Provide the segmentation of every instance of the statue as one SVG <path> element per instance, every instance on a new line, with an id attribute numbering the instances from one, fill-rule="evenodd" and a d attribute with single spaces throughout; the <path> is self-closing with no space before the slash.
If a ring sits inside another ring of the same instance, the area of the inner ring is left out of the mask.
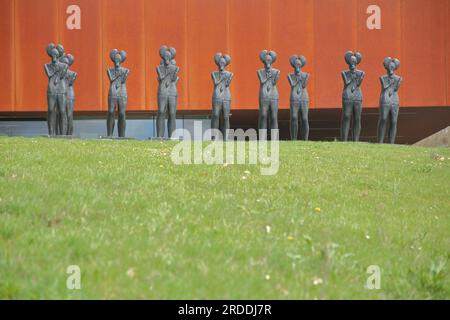
<path id="1" fill-rule="evenodd" d="M 234 75 L 230 72 L 224 69 L 231 63 L 231 58 L 228 54 L 216 53 L 214 60 L 218 67 L 218 71 L 212 72 L 211 76 L 214 84 L 214 88 L 212 100 L 212 110 L 211 129 L 216 129 L 221 130 L 224 140 L 227 140 L 227 133 L 230 128 L 230 120 L 231 98 L 230 88 L 229 87 Z"/>
<path id="2" fill-rule="evenodd" d="M 290 59 L 291 66 L 293 67 L 295 72 L 288 75 L 288 80 L 291 87 L 290 105 L 291 123 L 291 140 L 297 140 L 298 134 L 298 116 L 299 110 L 301 117 L 301 138 L 307 141 L 309 138 L 309 123 L 308 119 L 309 105 L 309 96 L 306 88 L 308 84 L 310 76 L 309 74 L 301 71 L 301 69 L 306 63 L 306 58 L 303 56 L 292 55 Z"/>
<path id="3" fill-rule="evenodd" d="M 169 48 L 166 46 L 161 46 L 159 53 L 162 60 L 160 64 L 157 68 L 157 75 L 159 84 L 158 89 L 158 105 L 157 128 L 157 138 L 164 138 L 165 128 L 165 119 L 168 110 L 168 131 L 169 139 L 176 128 L 177 97 L 178 96 L 177 87 L 179 79 L 178 75 L 180 70 L 175 61 L 176 52 L 175 48 Z"/>
<path id="4" fill-rule="evenodd" d="M 341 72 L 344 85 L 342 100 L 343 109 L 342 113 L 341 130 L 341 141 L 348 141 L 348 135 L 351 121 L 353 117 L 353 141 L 359 141 L 361 129 L 361 124 L 362 102 L 363 98 L 360 86 L 364 80 L 365 74 L 363 71 L 357 70 L 357 65 L 361 62 L 362 58 L 361 54 L 358 52 L 354 52 L 348 51 L 345 55 L 345 60 L 349 67 L 349 70 Z"/>
<path id="5" fill-rule="evenodd" d="M 257 70 L 258 77 L 260 82 L 259 105 L 259 129 L 267 129 L 267 119 L 270 118 L 271 129 L 278 129 L 278 102 L 279 98 L 278 91 L 276 86 L 280 76 L 280 71 L 271 67 L 276 60 L 278 55 L 273 51 L 263 50 L 259 56 L 262 63 L 264 64 L 264 69 Z"/>
<path id="6" fill-rule="evenodd" d="M 64 49 L 62 45 L 56 45 L 52 43 L 47 46 L 47 53 L 52 59 L 51 63 L 43 65 L 45 72 L 49 80 L 48 83 L 47 97 L 48 107 L 48 116 L 47 120 L 48 126 L 48 131 L 50 136 L 55 136 L 57 133 L 57 121 L 61 132 L 67 132 L 66 100 L 67 88 L 65 78 L 68 66 L 59 60 L 64 56 Z M 59 117 L 57 117 L 57 113 L 59 113 Z"/>
<path id="7" fill-rule="evenodd" d="M 128 69 L 121 67 L 121 64 L 126 60 L 127 56 L 126 51 L 118 51 L 117 49 L 113 49 L 110 53 L 110 59 L 114 62 L 114 67 L 107 70 L 107 74 L 110 81 L 110 86 L 108 98 L 107 134 L 108 138 L 113 136 L 115 121 L 115 111 L 117 107 L 119 112 L 118 127 L 118 134 L 120 138 L 124 138 L 126 129 L 126 117 L 127 99 L 128 101 L 126 82 L 130 72 Z"/>
<path id="8" fill-rule="evenodd" d="M 67 130 L 66 132 L 63 132 L 57 124 L 57 130 L 59 135 L 63 135 L 72 136 L 73 134 L 73 115 L 75 99 L 75 95 L 73 85 L 77 77 L 77 73 L 72 71 L 68 69 L 65 78 L 67 90 L 66 103 Z M 74 63 L 74 58 L 72 54 L 68 54 L 63 57 L 59 60 L 68 66 L 68 68 Z M 58 111 L 58 118 L 60 118 L 60 115 Z"/>
<path id="9" fill-rule="evenodd" d="M 389 117 L 390 122 L 389 125 L 389 141 L 392 145 L 395 143 L 397 128 L 397 122 L 399 110 L 399 99 L 398 92 L 402 78 L 394 73 L 400 66 L 400 62 L 398 59 L 386 57 L 383 64 L 387 72 L 387 75 L 381 76 L 380 79 L 381 84 L 380 107 L 380 111 L 378 127 L 378 142 L 383 144 L 386 129 L 386 125 Z"/>

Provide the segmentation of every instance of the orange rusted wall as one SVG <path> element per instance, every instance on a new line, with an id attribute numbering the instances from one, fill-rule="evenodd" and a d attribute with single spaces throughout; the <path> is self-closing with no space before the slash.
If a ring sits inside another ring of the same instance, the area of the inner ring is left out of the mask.
<path id="1" fill-rule="evenodd" d="M 404 79 L 400 93 L 403 106 L 450 106 L 450 0 L 25 0 L 0 0 L 0 46 L 4 68 L 0 74 L 0 111 L 45 111 L 47 82 L 42 65 L 50 61 L 44 49 L 49 42 L 61 42 L 76 59 L 73 68 L 79 75 L 76 84 L 76 111 L 105 111 L 107 106 L 108 81 L 105 70 L 111 65 L 108 52 L 114 48 L 127 50 L 128 58 L 124 66 L 132 70 L 128 82 L 129 110 L 156 110 L 156 96 L 157 84 L 155 68 L 160 60 L 158 53 L 161 44 L 177 47 L 177 63 L 181 68 L 179 88 L 179 108 L 186 110 L 210 110 L 212 85 L 210 74 L 216 67 L 212 57 L 217 50 L 232 55 L 230 70 L 236 74 L 232 85 L 233 109 L 257 109 L 259 82 L 255 71 L 262 66 L 257 54 L 263 49 L 277 50 L 279 60 L 273 65 L 282 71 L 279 87 L 281 108 L 288 108 L 290 90 L 286 77 L 291 70 L 288 59 L 291 54 L 304 54 L 309 61 L 303 70 L 312 74 L 309 90 L 312 108 L 332 108 L 341 106 L 342 81 L 339 73 L 346 67 L 343 57 L 346 50 L 359 50 L 363 55 L 363 61 L 359 67 L 367 73 L 363 86 L 365 107 L 377 107 L 380 87 L 378 77 L 385 72 L 382 66 L 383 57 L 390 55 L 401 59 L 401 67 L 398 72 Z M 366 25 L 368 5 L 378 5 L 381 9 L 382 30 L 369 30 Z M 78 5 L 81 9 L 81 30 L 68 30 L 66 9 L 70 5 Z"/>

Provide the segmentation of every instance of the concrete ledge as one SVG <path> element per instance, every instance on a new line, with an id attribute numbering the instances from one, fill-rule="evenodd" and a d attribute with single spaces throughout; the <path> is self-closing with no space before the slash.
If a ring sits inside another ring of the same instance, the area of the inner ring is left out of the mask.
<path id="1" fill-rule="evenodd" d="M 422 140 L 414 144 L 415 146 L 428 147 L 450 147 L 450 126 L 446 128 Z"/>

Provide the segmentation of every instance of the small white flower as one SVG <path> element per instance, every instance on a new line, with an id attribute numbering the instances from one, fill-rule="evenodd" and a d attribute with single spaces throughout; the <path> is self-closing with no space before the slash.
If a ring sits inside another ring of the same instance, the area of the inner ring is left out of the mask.
<path id="1" fill-rule="evenodd" d="M 272 230 L 271 226 L 267 225 L 266 227 L 266 231 L 269 235 L 271 232 L 271 228 Z"/>
<path id="2" fill-rule="evenodd" d="M 316 278 L 313 278 L 313 285 L 315 285 L 315 286 L 323 284 L 323 279 L 318 277 L 314 277 Z"/>
<path id="3" fill-rule="evenodd" d="M 270 280 L 271 279 L 270 275 L 266 274 L 265 277 L 266 280 Z"/>

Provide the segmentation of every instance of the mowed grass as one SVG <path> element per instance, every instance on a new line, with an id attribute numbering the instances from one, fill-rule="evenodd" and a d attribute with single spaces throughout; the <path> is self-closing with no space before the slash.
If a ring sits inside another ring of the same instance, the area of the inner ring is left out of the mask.
<path id="1" fill-rule="evenodd" d="M 165 299 L 345 299 L 350 298 L 373 299 L 450 299 L 450 150 L 400 146 L 342 143 L 280 142 L 280 170 L 275 176 L 261 176 L 259 165 L 173 165 L 170 155 L 174 142 L 60 140 L 40 138 L 0 138 L 0 298 L 101 299 L 108 298 Z M 66 289 L 67 269 L 71 264 L 81 267 L 81 290 Z M 365 286 L 371 264 L 381 268 L 381 290 L 368 290 Z"/>

